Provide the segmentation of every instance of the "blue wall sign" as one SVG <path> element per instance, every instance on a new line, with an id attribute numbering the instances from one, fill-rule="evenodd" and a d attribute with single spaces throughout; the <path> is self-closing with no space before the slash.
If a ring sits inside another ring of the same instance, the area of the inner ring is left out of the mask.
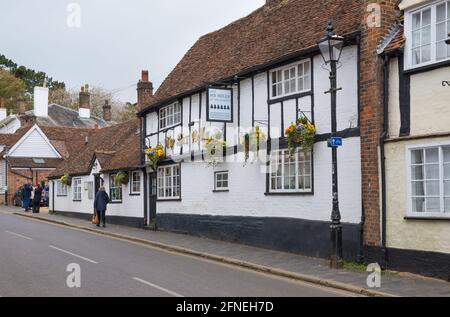
<path id="1" fill-rule="evenodd" d="M 329 147 L 342 147 L 343 145 L 343 138 L 339 137 L 334 137 L 329 140 Z"/>

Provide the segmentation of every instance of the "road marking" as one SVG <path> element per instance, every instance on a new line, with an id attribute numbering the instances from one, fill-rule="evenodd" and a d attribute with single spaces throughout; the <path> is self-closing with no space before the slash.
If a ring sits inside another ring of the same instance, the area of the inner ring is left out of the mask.
<path id="1" fill-rule="evenodd" d="M 149 282 L 139 278 L 135 277 L 133 277 L 133 280 L 137 281 L 141 283 L 159 290 L 175 297 L 184 297 L 184 296 L 177 293 L 164 288 Z"/>
<path id="2" fill-rule="evenodd" d="M 33 239 L 29 237 L 16 233 L 8 231 L 4 231 L 7 233 L 11 235 L 12 235 L 28 240 L 32 241 Z"/>
<path id="3" fill-rule="evenodd" d="M 81 259 L 94 264 L 98 264 L 99 263 L 95 261 L 82 256 L 76 254 L 66 250 L 55 247 L 56 246 L 49 245 L 49 247 L 55 250 L 68 254 Z"/>

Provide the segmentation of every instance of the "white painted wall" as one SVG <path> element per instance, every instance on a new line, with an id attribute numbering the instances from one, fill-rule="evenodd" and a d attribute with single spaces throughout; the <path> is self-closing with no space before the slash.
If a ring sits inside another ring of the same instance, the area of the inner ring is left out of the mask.
<path id="1" fill-rule="evenodd" d="M 42 132 L 37 129 L 33 128 L 30 132 L 23 137 L 10 152 L 8 156 L 15 157 L 25 157 L 48 158 L 58 158 L 60 157 L 56 150 L 51 146 L 46 138 Z"/>
<path id="2" fill-rule="evenodd" d="M 90 175 L 81 177 L 82 181 L 82 202 L 73 202 L 72 188 L 69 186 L 68 196 L 58 197 L 55 191 L 54 202 L 54 206 L 52 198 L 54 188 L 52 182 L 50 182 L 50 210 L 55 210 L 61 212 L 68 212 L 88 214 L 93 214 L 93 209 L 94 199 L 88 199 L 88 191 L 84 189 L 84 182 L 94 181 L 94 175 L 92 175 L 98 171 L 93 170 Z M 122 203 L 112 204 L 108 205 L 107 215 L 112 216 L 143 218 L 144 212 L 143 185 L 143 175 L 141 172 L 141 194 L 137 196 L 130 196 L 130 188 L 131 184 L 122 187 L 123 197 Z M 109 174 L 104 174 L 100 176 L 104 179 L 104 186 L 109 196 L 110 192 L 109 179 Z M 97 166 L 101 166 L 98 163 L 97 161 Z"/>
<path id="3" fill-rule="evenodd" d="M 278 196 L 266 196 L 266 178 L 265 169 L 258 164 L 243 166 L 242 162 L 236 164 L 234 155 L 228 158 L 228 162 L 219 166 L 215 170 L 230 170 L 230 193 L 213 193 L 214 170 L 203 163 L 181 163 L 182 200 L 175 202 L 158 202 L 157 210 L 159 214 L 179 213 L 188 214 L 248 216 L 261 217 L 286 217 L 325 221 L 330 221 L 331 211 L 331 152 L 326 142 L 316 144 L 314 152 L 314 195 Z M 345 147 L 339 150 L 339 178 L 341 209 L 344 222 L 357 223 L 361 222 L 361 168 L 360 137 L 345 139 Z M 338 85 L 343 88 L 338 93 L 338 130 L 357 127 L 358 119 L 358 101 L 357 46 L 352 46 L 344 49 L 338 74 Z M 315 121 L 319 134 L 331 133 L 331 122 L 330 95 L 324 93 L 329 87 L 329 73 L 322 68 L 322 57 L 316 56 L 313 60 L 315 112 Z M 267 89 L 267 73 L 261 73 L 254 76 L 255 106 L 255 120 L 268 120 Z M 241 132 L 252 126 L 252 82 L 250 78 L 242 80 L 240 85 Z M 234 85 L 234 124 L 227 124 L 227 146 L 233 146 L 239 139 L 238 135 L 232 135 L 233 128 L 237 128 L 238 114 L 237 85 Z M 281 103 L 270 105 L 271 125 L 274 130 L 272 137 L 283 136 L 281 129 Z M 285 127 L 295 120 L 295 99 L 284 101 L 284 113 Z M 193 128 L 197 130 L 201 127 L 218 125 L 205 122 L 206 116 L 205 92 L 202 96 L 201 123 L 196 122 Z M 310 119 L 312 102 L 311 96 L 299 98 L 299 107 Z M 192 107 L 192 121 L 199 121 L 199 93 L 191 97 Z M 147 134 L 157 132 L 156 113 L 150 113 L 147 117 Z M 189 97 L 182 100 L 184 112 L 189 108 Z M 183 116 L 186 130 L 189 113 L 185 112 Z M 190 154 L 189 147 L 184 147 L 184 154 Z M 267 131 L 268 126 L 256 122 Z M 153 138 L 151 146 L 155 144 L 157 138 Z M 164 137 L 161 133 L 160 142 L 164 142 Z M 194 151 L 198 151 L 198 146 L 193 146 Z"/>

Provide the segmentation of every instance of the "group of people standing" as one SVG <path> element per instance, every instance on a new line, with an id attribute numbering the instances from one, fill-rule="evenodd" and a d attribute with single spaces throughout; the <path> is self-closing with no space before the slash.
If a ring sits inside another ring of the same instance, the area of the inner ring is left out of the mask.
<path id="1" fill-rule="evenodd" d="M 23 207 L 25 210 L 25 212 L 29 212 L 31 208 L 33 213 L 39 213 L 42 200 L 43 196 L 47 206 L 48 204 L 49 190 L 49 186 L 46 184 L 42 186 L 41 184 L 32 185 L 31 181 L 29 181 L 22 187 L 22 195 Z"/>

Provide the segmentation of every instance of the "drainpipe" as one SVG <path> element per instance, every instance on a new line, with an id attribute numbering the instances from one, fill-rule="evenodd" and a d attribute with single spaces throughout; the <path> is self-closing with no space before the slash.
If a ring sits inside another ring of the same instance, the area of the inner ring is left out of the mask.
<path id="1" fill-rule="evenodd" d="M 384 99 L 383 103 L 384 111 L 384 118 L 383 131 L 380 137 L 380 148 L 381 170 L 382 199 L 382 244 L 382 249 L 385 255 L 386 255 L 386 216 L 387 211 L 386 192 L 386 182 L 385 149 L 385 141 L 388 135 L 389 127 L 388 105 L 389 101 L 389 63 L 390 57 L 385 55 L 384 58 Z"/>

